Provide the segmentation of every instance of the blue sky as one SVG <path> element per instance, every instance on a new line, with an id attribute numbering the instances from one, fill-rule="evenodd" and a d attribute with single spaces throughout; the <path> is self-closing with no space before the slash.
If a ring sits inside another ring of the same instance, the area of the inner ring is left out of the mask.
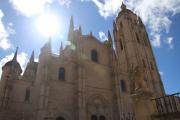
<path id="1" fill-rule="evenodd" d="M 120 11 L 122 0 L 22 0 L 1 0 L 0 3 L 0 67 L 1 67 L 8 61 L 12 59 L 16 47 L 19 47 L 18 54 L 18 60 L 24 70 L 33 50 L 35 51 L 35 58 L 38 62 L 38 57 L 40 53 L 40 49 L 48 40 L 51 35 L 52 41 L 52 53 L 59 53 L 60 43 L 63 42 L 63 46 L 65 47 L 68 33 L 71 15 L 73 15 L 74 23 L 74 30 L 79 29 L 79 25 L 81 25 L 83 35 L 90 34 L 90 30 L 94 36 L 102 42 L 107 39 L 108 31 L 109 29 L 113 38 L 113 22 Z M 150 38 L 156 60 L 161 76 L 167 94 L 171 94 L 180 91 L 179 87 L 180 83 L 180 53 L 179 55 L 180 47 L 180 1 L 178 0 L 126 0 L 122 2 L 124 2 L 127 6 L 127 8 L 131 10 L 141 17 L 146 27 L 148 34 Z M 54 27 L 52 28 L 42 28 L 47 25 Z M 0 75 L 2 71 L 0 68 L 0 73 Z"/>

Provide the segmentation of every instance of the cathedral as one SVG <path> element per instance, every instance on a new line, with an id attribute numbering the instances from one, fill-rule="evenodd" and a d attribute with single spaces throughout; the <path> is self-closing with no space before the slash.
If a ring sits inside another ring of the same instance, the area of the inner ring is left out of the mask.
<path id="1" fill-rule="evenodd" d="M 17 58 L 18 48 L 16 51 L 13 59 L 5 64 L 2 68 L 2 74 L 0 84 L 0 119 L 3 120 L 9 119 L 10 120 L 44 120 L 48 111 L 47 107 L 49 104 L 53 114 L 54 120 L 135 120 L 135 116 L 133 102 L 130 98 L 134 91 L 135 85 L 132 79 L 132 69 L 137 66 L 141 67 L 143 71 L 145 81 L 148 87 L 151 92 L 157 93 L 157 98 L 165 95 L 163 84 L 160 76 L 147 31 L 140 17 L 135 14 L 131 10 L 126 9 L 126 5 L 122 4 L 121 6 L 121 10 L 113 23 L 113 32 L 114 42 L 108 30 L 108 40 L 101 42 L 95 37 L 91 33 L 87 35 L 82 35 L 81 25 L 78 30 L 74 30 L 74 25 L 73 18 L 71 15 L 67 44 L 64 50 L 61 42 L 61 45 L 59 55 L 51 53 L 51 37 L 49 40 L 41 49 L 38 62 L 34 62 L 34 50 L 23 74 L 21 76 L 22 70 Z"/>

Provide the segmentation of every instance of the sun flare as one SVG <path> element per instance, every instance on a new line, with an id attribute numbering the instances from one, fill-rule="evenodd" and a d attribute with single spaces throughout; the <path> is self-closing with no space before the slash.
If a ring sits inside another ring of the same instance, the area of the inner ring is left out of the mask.
<path id="1" fill-rule="evenodd" d="M 38 28 L 41 33 L 45 35 L 50 35 L 55 34 L 56 31 L 57 33 L 58 25 L 58 21 L 56 17 L 52 15 L 48 14 L 41 16 L 38 20 Z"/>

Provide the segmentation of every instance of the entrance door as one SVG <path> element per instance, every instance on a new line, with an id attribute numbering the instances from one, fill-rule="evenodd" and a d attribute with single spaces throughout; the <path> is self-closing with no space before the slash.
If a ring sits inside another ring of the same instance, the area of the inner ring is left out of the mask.
<path id="1" fill-rule="evenodd" d="M 58 118 L 55 119 L 57 120 L 66 120 L 62 117 L 58 117 Z"/>
<path id="2" fill-rule="evenodd" d="M 91 120 L 97 120 L 97 116 L 96 115 L 92 115 L 91 118 Z"/>

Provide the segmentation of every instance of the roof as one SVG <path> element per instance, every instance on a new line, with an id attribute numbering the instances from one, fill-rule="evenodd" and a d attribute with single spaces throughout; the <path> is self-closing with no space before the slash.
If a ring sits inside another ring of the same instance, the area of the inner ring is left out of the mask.
<path id="1" fill-rule="evenodd" d="M 16 61 L 12 60 L 8 62 L 2 67 L 9 66 L 13 66 L 14 64 L 14 68 L 22 69 L 21 68 L 21 67 L 19 63 Z"/>

